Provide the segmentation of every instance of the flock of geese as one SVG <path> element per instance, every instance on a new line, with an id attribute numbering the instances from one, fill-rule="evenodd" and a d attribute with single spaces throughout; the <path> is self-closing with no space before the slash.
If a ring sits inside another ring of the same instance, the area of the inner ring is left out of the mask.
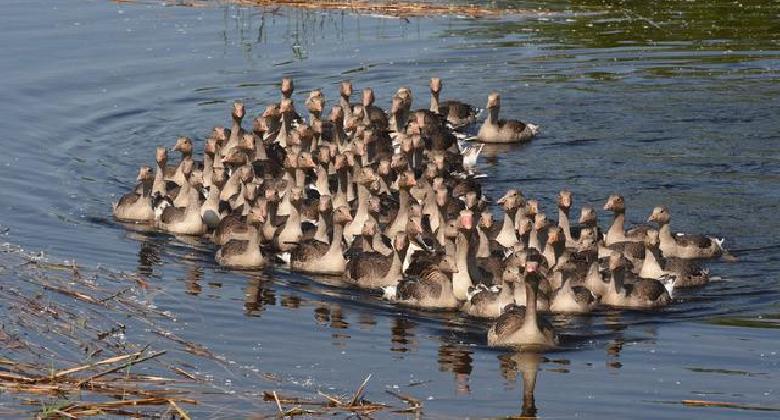
<path id="1" fill-rule="evenodd" d="M 500 95 L 494 92 L 487 97 L 486 117 L 473 138 L 463 133 L 476 128 L 479 109 L 459 101 L 440 101 L 442 81 L 435 77 L 430 84 L 430 108 L 412 110 L 412 90 L 403 86 L 394 94 L 389 114 L 375 105 L 374 91 L 366 87 L 359 103 L 352 103 L 352 83 L 341 82 L 338 103 L 325 115 L 325 98 L 321 90 L 312 90 L 305 101 L 308 119 L 297 113 L 292 99 L 293 81 L 285 77 L 281 84 L 281 101 L 267 106 L 247 130 L 242 124 L 246 109 L 241 102 L 233 103 L 231 128 L 215 127 L 204 143 L 202 161 L 193 158 L 193 140 L 180 136 L 171 150 L 182 154 L 178 164 L 169 164 L 167 147 L 156 148 L 156 167 L 141 166 L 135 187 L 113 205 L 113 215 L 118 221 L 142 224 L 177 235 L 203 235 L 217 246 L 215 261 L 228 269 L 257 270 L 277 263 L 297 272 L 341 277 L 350 286 L 380 291 L 384 298 L 405 306 L 431 310 L 460 310 L 472 316 L 494 320 L 487 334 L 489 346 L 555 346 L 558 337 L 543 313 L 585 313 L 600 307 L 652 309 L 670 305 L 675 288 L 703 286 L 710 280 L 700 261 L 723 254 L 722 241 L 707 236 L 672 234 L 670 209 L 657 206 L 647 220 L 656 226 L 625 227 L 626 202 L 620 194 L 610 196 L 603 209 L 615 214 L 610 227 L 602 232 L 594 207 L 582 206 L 577 224 L 571 221 L 573 193 L 561 190 L 557 200 L 558 222 L 552 223 L 536 201 L 513 189 L 494 202 L 500 213 L 495 215 L 473 168 L 482 145 L 473 143 L 513 143 L 530 141 L 539 131 L 535 124 L 499 119 Z"/>

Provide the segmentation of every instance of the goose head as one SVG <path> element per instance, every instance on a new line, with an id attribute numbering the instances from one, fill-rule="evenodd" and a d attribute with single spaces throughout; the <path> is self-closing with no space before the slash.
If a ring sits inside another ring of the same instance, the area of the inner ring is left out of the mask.
<path id="1" fill-rule="evenodd" d="M 534 221 L 534 226 L 537 231 L 541 231 L 549 227 L 550 226 L 550 222 L 549 220 L 543 212 L 542 212 L 535 214 Z"/>
<path id="2" fill-rule="evenodd" d="M 493 215 L 492 212 L 488 211 L 484 211 L 480 214 L 480 218 L 478 226 L 483 229 L 487 230 L 491 229 L 494 223 Z"/>
<path id="3" fill-rule="evenodd" d="M 413 171 L 408 170 L 399 174 L 398 185 L 399 189 L 410 189 L 416 185 L 415 175 Z"/>
<path id="4" fill-rule="evenodd" d="M 547 241 L 554 246 L 565 244 L 565 237 L 562 229 L 556 226 L 552 226 L 548 228 L 548 236 Z M 552 264 L 553 262 L 549 262 Z"/>
<path id="5" fill-rule="evenodd" d="M 250 151 L 254 151 L 255 147 L 255 135 L 247 133 L 241 137 L 238 147 L 244 150 Z"/>
<path id="6" fill-rule="evenodd" d="M 580 219 L 579 217 L 579 222 L 582 226 L 589 227 L 596 227 L 598 222 L 597 214 L 594 208 L 590 206 L 583 206 L 581 210 Z"/>
<path id="7" fill-rule="evenodd" d="M 291 99 L 287 98 L 284 98 L 280 103 L 280 112 L 283 114 L 289 114 L 293 112 L 294 112 L 294 105 Z"/>
<path id="8" fill-rule="evenodd" d="M 571 191 L 567 190 L 560 190 L 558 197 L 558 207 L 562 210 L 567 211 L 571 208 L 572 204 L 572 195 Z"/>
<path id="9" fill-rule="evenodd" d="M 351 82 L 349 81 L 342 81 L 340 84 L 340 93 L 341 97 L 347 100 L 349 99 L 349 98 L 353 93 L 353 87 Z"/>
<path id="10" fill-rule="evenodd" d="M 510 189 L 496 202 L 502 206 L 506 212 L 517 208 L 520 203 L 518 203 L 518 199 L 519 199 L 521 195 L 518 191 L 514 189 Z"/>
<path id="11" fill-rule="evenodd" d="M 665 206 L 658 206 L 657 208 L 656 206 L 648 219 L 648 222 L 654 222 L 660 225 L 664 224 L 669 223 L 671 217 L 670 210 Z"/>
<path id="12" fill-rule="evenodd" d="M 243 194 L 246 201 L 251 203 L 256 201 L 258 197 L 259 193 L 259 186 L 254 183 L 249 183 L 244 185 Z"/>
<path id="13" fill-rule="evenodd" d="M 518 222 L 516 226 L 517 232 L 522 237 L 527 237 L 530 233 L 533 228 L 534 223 L 532 219 L 527 217 L 522 217 Z"/>
<path id="14" fill-rule="evenodd" d="M 308 111 L 313 114 L 319 116 L 320 113 L 323 112 L 324 106 L 324 98 L 322 94 L 321 90 L 317 89 L 310 92 L 305 102 L 305 107 L 306 105 Z"/>
<path id="15" fill-rule="evenodd" d="M 526 209 L 526 215 L 530 217 L 530 218 L 534 218 L 539 212 L 539 205 L 538 200 L 533 199 L 527 201 L 525 211 Z"/>
<path id="16" fill-rule="evenodd" d="M 290 98 L 294 91 L 294 86 L 293 81 L 290 77 L 286 77 L 282 79 L 281 84 L 280 91 L 284 98 Z"/>
<path id="17" fill-rule="evenodd" d="M 598 246 L 598 238 L 596 237 L 596 233 L 594 229 L 583 229 L 580 234 L 580 237 L 578 243 L 578 249 L 581 251 L 586 251 L 597 250 Z"/>
<path id="18" fill-rule="evenodd" d="M 240 101 L 235 101 L 233 104 L 232 108 L 231 113 L 232 118 L 239 121 L 244 118 L 245 114 L 245 108 L 244 104 Z"/>
<path id="19" fill-rule="evenodd" d="M 658 249 L 660 245 L 659 234 L 658 230 L 654 229 L 649 229 L 646 231 L 646 235 L 644 239 L 644 243 L 647 248 L 653 250 Z"/>
<path id="20" fill-rule="evenodd" d="M 399 88 L 396 93 L 395 96 L 402 100 L 402 108 L 407 109 L 411 107 L 412 99 L 412 93 L 410 88 L 404 86 Z"/>
<path id="21" fill-rule="evenodd" d="M 440 78 L 434 77 L 435 78 L 431 78 L 430 85 L 430 90 L 432 94 L 437 95 L 439 94 L 442 88 L 442 82 Z"/>
<path id="22" fill-rule="evenodd" d="M 312 156 L 310 152 L 301 152 L 297 155 L 296 166 L 297 168 L 306 170 L 313 169 L 316 165 Z"/>
<path id="23" fill-rule="evenodd" d="M 473 212 L 470 210 L 463 210 L 459 212 L 458 223 L 458 229 L 463 232 L 471 232 L 474 226 L 473 221 Z"/>
<path id="24" fill-rule="evenodd" d="M 154 181 L 154 174 L 152 170 L 149 166 L 141 166 L 138 173 L 136 180 L 139 182 L 146 184 Z"/>
<path id="25" fill-rule="evenodd" d="M 372 88 L 365 88 L 362 92 L 362 104 L 364 108 L 368 108 L 366 107 L 372 106 L 375 100 L 375 96 Z"/>
<path id="26" fill-rule="evenodd" d="M 156 149 L 156 154 L 155 156 L 158 167 L 163 167 L 166 165 L 168 157 L 167 156 L 167 149 L 164 147 L 158 146 Z"/>
<path id="27" fill-rule="evenodd" d="M 225 170 L 218 168 L 214 168 L 212 176 L 212 184 L 221 190 L 224 186 L 227 180 L 227 176 Z"/>
<path id="28" fill-rule="evenodd" d="M 487 109 L 491 109 L 500 107 L 500 94 L 497 92 L 491 92 L 488 97 L 487 104 Z"/>
<path id="29" fill-rule="evenodd" d="M 247 214 L 247 223 L 257 226 L 265 223 L 266 216 L 265 206 L 261 206 L 259 207 L 255 207 L 251 208 Z"/>
<path id="30" fill-rule="evenodd" d="M 623 196 L 618 194 L 612 194 L 608 199 L 603 208 L 606 211 L 620 212 L 625 210 L 625 200 Z"/>
<path id="31" fill-rule="evenodd" d="M 334 124 L 340 126 L 343 124 L 344 118 L 344 111 L 342 107 L 338 105 L 335 105 L 331 110 L 330 117 L 330 121 Z"/>
<path id="32" fill-rule="evenodd" d="M 459 219 L 453 219 L 448 221 L 443 227 L 444 231 L 443 232 L 444 237 L 450 240 L 455 239 L 459 232 L 460 227 L 460 223 Z"/>
<path id="33" fill-rule="evenodd" d="M 334 223 L 340 225 L 345 225 L 353 220 L 348 206 L 339 206 L 334 210 L 333 219 Z"/>
<path id="34" fill-rule="evenodd" d="M 173 151 L 177 151 L 181 152 L 182 156 L 190 155 L 193 149 L 192 141 L 189 137 L 185 136 L 180 136 L 177 140 L 173 148 Z"/>
<path id="35" fill-rule="evenodd" d="M 301 188 L 297 187 L 293 187 L 290 191 L 290 202 L 294 204 L 296 204 L 302 201 L 303 197 L 303 191 Z"/>
<path id="36" fill-rule="evenodd" d="M 439 208 L 442 208 L 446 206 L 449 200 L 449 195 L 448 190 L 444 187 L 435 190 L 435 193 L 436 203 Z"/>
<path id="37" fill-rule="evenodd" d="M 213 158 L 216 153 L 217 147 L 217 143 L 216 139 L 210 138 L 205 141 L 204 146 L 204 154 L 205 154 Z"/>
<path id="38" fill-rule="evenodd" d="M 454 257 L 445 254 L 441 259 L 437 266 L 438 270 L 444 273 L 451 274 L 458 273 L 457 263 Z"/>
<path id="39" fill-rule="evenodd" d="M 212 131 L 210 137 L 216 140 L 219 145 L 223 145 L 227 140 L 229 136 L 228 130 L 223 126 L 215 126 Z"/>
<path id="40" fill-rule="evenodd" d="M 367 239 L 371 238 L 376 234 L 377 230 L 377 225 L 376 221 L 372 219 L 369 219 L 364 222 L 360 235 Z"/>

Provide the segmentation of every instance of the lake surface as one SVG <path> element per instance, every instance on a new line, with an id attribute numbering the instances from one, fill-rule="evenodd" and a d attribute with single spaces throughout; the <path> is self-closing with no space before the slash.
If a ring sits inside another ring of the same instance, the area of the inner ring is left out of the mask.
<path id="1" fill-rule="evenodd" d="M 523 377 L 537 371 L 535 414 L 546 417 L 767 417 L 777 413 L 747 409 L 684 406 L 681 400 L 709 400 L 778 408 L 780 404 L 780 131 L 780 11 L 775 1 L 622 3 L 613 9 L 598 1 L 511 3 L 545 12 L 497 19 L 422 18 L 396 19 L 284 9 L 252 9 L 223 6 L 191 8 L 139 2 L 7 0 L 0 14 L 0 180 L 0 239 L 55 258 L 139 273 L 166 292 L 148 298 L 177 319 L 171 326 L 180 337 L 204 344 L 229 363 L 196 367 L 225 396 L 220 402 L 243 414 L 276 410 L 256 398 L 266 388 L 314 395 L 318 389 L 349 395 L 370 372 L 369 400 L 392 401 L 383 389 L 394 388 L 424 400 L 424 414 L 440 417 L 531 415 L 523 404 Z M 643 222 L 657 203 L 671 206 L 674 229 L 720 235 L 739 262 L 708 264 L 716 280 L 704 289 L 677 294 L 675 305 L 658 313 L 601 312 L 589 317 L 556 319 L 564 338 L 562 349 L 535 359 L 486 347 L 486 324 L 463 317 L 401 310 L 364 293 L 334 287 L 281 271 L 247 275 L 218 269 L 209 244 L 186 243 L 169 236 L 134 233 L 111 221 L 110 203 L 129 188 L 139 165 L 153 163 L 153 148 L 185 134 L 201 141 L 216 124 L 227 124 L 232 100 L 242 99 L 252 117 L 278 96 L 278 83 L 283 75 L 295 78 L 297 102 L 315 87 L 334 99 L 339 80 L 351 79 L 357 88 L 374 87 L 380 105 L 387 106 L 397 86 L 411 86 L 417 105 L 428 103 L 427 84 L 433 74 L 444 78 L 444 95 L 482 106 L 490 89 L 502 91 L 502 113 L 540 124 L 543 134 L 527 146 L 486 150 L 480 162 L 488 192 L 495 197 L 511 186 L 540 201 L 550 217 L 557 213 L 552 200 L 562 187 L 573 190 L 575 210 L 586 203 L 600 208 L 610 193 L 625 194 L 631 223 Z M 200 416 L 221 414 L 217 404 L 194 408 Z"/>

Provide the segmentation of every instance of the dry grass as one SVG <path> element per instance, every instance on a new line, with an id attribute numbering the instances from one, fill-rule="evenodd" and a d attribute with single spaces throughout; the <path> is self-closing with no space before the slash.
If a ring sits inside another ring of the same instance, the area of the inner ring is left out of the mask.
<path id="1" fill-rule="evenodd" d="M 287 7 L 314 10 L 334 10 L 347 11 L 351 13 L 368 14 L 401 18 L 439 16 L 461 16 L 475 18 L 496 17 L 509 15 L 538 14 L 536 10 L 502 7 L 504 8 L 489 7 L 467 4 L 423 3 L 406 1 L 330 0 L 226 0 L 229 2 L 245 6 L 278 7 L 282 6 Z M 170 5 L 193 7 L 205 7 L 213 2 L 201 0 L 174 0 L 169 2 Z M 114 0 L 124 2 L 133 0 Z"/>

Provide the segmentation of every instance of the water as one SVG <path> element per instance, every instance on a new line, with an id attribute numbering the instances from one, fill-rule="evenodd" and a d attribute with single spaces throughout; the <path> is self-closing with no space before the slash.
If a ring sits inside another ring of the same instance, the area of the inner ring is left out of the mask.
<path id="1" fill-rule="evenodd" d="M 523 412 L 523 372 L 539 371 L 534 398 L 538 416 L 595 417 L 768 416 L 762 411 L 686 407 L 680 400 L 699 399 L 778 407 L 780 296 L 780 223 L 775 215 L 780 204 L 780 119 L 780 54 L 776 2 L 661 2 L 652 7 L 633 1 L 613 7 L 594 1 L 519 4 L 551 12 L 496 20 L 443 18 L 397 20 L 345 14 L 224 7 L 193 8 L 98 1 L 5 1 L 0 16 L 0 133 L 1 223 L 6 241 L 59 258 L 141 273 L 166 292 L 148 297 L 161 309 L 176 314 L 175 332 L 182 337 L 204 344 L 230 362 L 228 368 L 202 368 L 215 384 L 249 397 L 225 404 L 244 412 L 275 409 L 252 398 L 264 389 L 350 394 L 366 375 L 373 372 L 368 399 L 391 401 L 383 387 L 393 387 L 424 400 L 425 414 L 438 416 L 510 416 Z M 677 296 L 678 304 L 659 313 L 599 313 L 591 317 L 557 320 L 565 337 L 563 348 L 536 361 L 485 347 L 485 324 L 461 317 L 400 310 L 363 293 L 329 287 L 310 279 L 281 272 L 259 275 L 226 272 L 215 266 L 209 244 L 184 243 L 168 236 L 131 233 L 110 220 L 110 202 L 128 189 L 139 165 L 152 163 L 152 148 L 186 133 L 201 141 L 215 124 L 226 124 L 231 101 L 241 98 L 253 116 L 278 95 L 278 82 L 283 75 L 295 77 L 298 102 L 314 87 L 333 99 L 338 81 L 350 77 L 357 88 L 372 85 L 383 107 L 400 84 L 413 88 L 417 104 L 427 103 L 426 86 L 432 74 L 445 79 L 443 95 L 482 105 L 489 90 L 501 90 L 504 113 L 541 124 L 544 134 L 528 146 L 487 149 L 480 165 L 490 178 L 485 183 L 493 197 L 511 186 L 540 199 L 549 216 L 556 213 L 551 200 L 562 187 L 572 189 L 576 208 L 589 203 L 599 209 L 610 192 L 624 193 L 631 222 L 642 222 L 656 203 L 671 206 L 674 229 L 721 235 L 740 262 L 710 264 L 713 275 L 722 278 L 704 289 Z M 272 372 L 279 382 L 246 371 Z M 202 406 L 202 415 L 217 412 L 215 407 Z"/>

